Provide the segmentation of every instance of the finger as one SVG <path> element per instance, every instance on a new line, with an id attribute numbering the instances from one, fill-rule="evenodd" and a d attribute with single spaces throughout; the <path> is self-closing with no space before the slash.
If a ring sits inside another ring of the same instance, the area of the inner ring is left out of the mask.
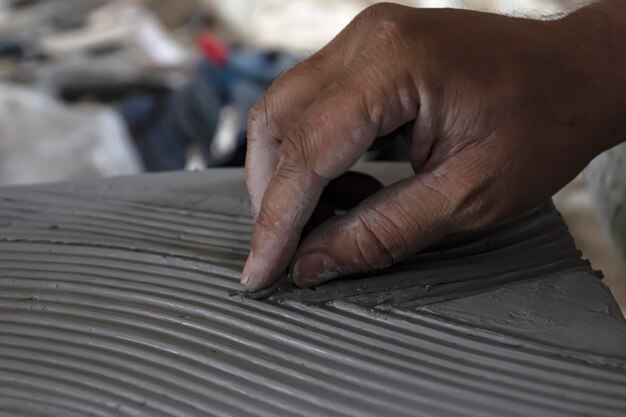
<path id="1" fill-rule="evenodd" d="M 364 69 L 327 88 L 309 108 L 298 123 L 291 126 L 281 147 L 280 160 L 265 192 L 252 236 L 251 251 L 242 274 L 242 283 L 252 289 L 260 289 L 270 285 L 287 267 L 297 247 L 303 227 L 311 215 L 325 186 L 353 166 L 371 145 L 376 136 L 390 132 L 415 116 L 415 111 L 398 108 L 405 104 L 415 110 L 418 104 L 398 100 L 393 92 L 398 87 L 386 77 L 373 77 L 369 69 Z"/>
<path id="2" fill-rule="evenodd" d="M 301 244 L 294 258 L 291 270 L 294 282 L 301 287 L 311 287 L 340 276 L 383 269 L 411 255 L 432 243 L 454 232 L 456 227 L 457 202 L 463 198 L 460 192 L 455 195 L 455 187 L 445 178 L 440 178 L 431 173 L 425 173 L 402 181 L 382 190 L 345 215 L 324 224 L 306 237 Z"/>
<path id="3" fill-rule="evenodd" d="M 257 217 L 263 195 L 278 162 L 278 155 L 281 142 L 284 135 L 284 126 L 289 125 L 300 115 L 305 111 L 321 90 L 325 88 L 331 73 L 338 70 L 332 56 L 321 52 L 297 65 L 277 79 L 265 95 L 253 108 L 250 113 L 248 123 L 248 135 L 246 159 L 246 177 L 253 215 Z"/>
<path id="4" fill-rule="evenodd" d="M 288 71 L 276 80 L 265 95 L 250 112 L 248 127 L 248 137 L 246 161 L 246 176 L 252 211 L 254 218 L 258 215 L 262 198 L 278 163 L 278 152 L 287 127 L 297 120 L 317 98 L 319 93 L 323 90 L 343 72 L 346 62 L 350 61 L 365 37 L 369 36 L 372 28 L 382 19 L 403 13 L 406 7 L 389 4 L 377 4 L 366 9 L 361 13 L 327 45 L 311 57 Z"/>
<path id="5" fill-rule="evenodd" d="M 251 251 L 244 267 L 241 282 L 251 289 L 260 289 L 271 285 L 286 269 L 297 247 L 302 230 L 312 213 L 325 186 L 353 166 L 369 147 L 377 136 L 388 134 L 400 126 L 414 119 L 417 113 L 419 97 L 410 74 L 403 70 L 407 45 L 401 40 L 400 27 L 388 21 L 377 25 L 367 34 L 368 39 L 350 63 L 351 69 L 344 72 L 343 77 L 330 84 L 307 109 L 296 123 L 291 124 L 286 130 L 280 149 L 278 163 L 264 193 L 251 240 Z"/>

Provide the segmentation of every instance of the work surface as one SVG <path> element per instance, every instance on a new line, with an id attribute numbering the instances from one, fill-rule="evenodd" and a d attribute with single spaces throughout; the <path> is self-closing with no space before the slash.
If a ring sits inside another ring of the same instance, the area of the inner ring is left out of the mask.
<path id="1" fill-rule="evenodd" d="M 5 416 L 278 416 L 415 416 L 624 416 L 626 405 L 626 325 L 606 287 L 576 249 L 558 213 L 548 204 L 511 223 L 474 234 L 454 237 L 382 274 L 333 282 L 308 291 L 285 285 L 267 301 L 240 298 L 239 274 L 247 254 L 251 225 L 241 170 L 228 170 L 150 175 L 84 183 L 0 188 L 0 415 Z M 390 180 L 405 169 L 394 165 L 371 165 L 366 168 Z"/>

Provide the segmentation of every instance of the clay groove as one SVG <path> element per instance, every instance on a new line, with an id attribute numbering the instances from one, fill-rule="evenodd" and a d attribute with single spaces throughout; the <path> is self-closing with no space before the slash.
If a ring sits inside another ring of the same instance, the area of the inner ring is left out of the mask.
<path id="1" fill-rule="evenodd" d="M 15 187 L 0 191 L 0 411 L 24 415 L 172 416 L 245 415 L 280 416 L 378 416 L 382 415 L 469 416 L 621 416 L 626 408 L 626 359 L 567 346 L 557 346 L 518 335 L 504 334 L 423 313 L 418 301 L 426 297 L 429 303 L 489 291 L 503 284 L 579 274 L 590 280 L 598 280 L 574 246 L 560 218 L 549 205 L 524 218 L 479 234 L 456 236 L 377 277 L 358 277 L 311 290 L 291 288 L 263 302 L 228 295 L 239 288 L 239 271 L 245 257 L 252 220 L 226 210 L 177 209 L 178 201 L 192 201 L 181 192 L 159 191 L 138 185 L 110 189 L 109 179 L 103 185 Z M 589 319 L 623 329 L 610 313 L 611 299 L 601 299 L 608 312 L 594 310 Z"/>

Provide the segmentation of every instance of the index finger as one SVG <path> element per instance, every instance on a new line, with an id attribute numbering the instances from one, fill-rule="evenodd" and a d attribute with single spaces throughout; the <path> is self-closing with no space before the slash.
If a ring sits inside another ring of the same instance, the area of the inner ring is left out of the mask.
<path id="1" fill-rule="evenodd" d="M 291 126 L 281 147 L 278 165 L 264 194 L 252 236 L 251 251 L 242 274 L 242 283 L 251 289 L 259 289 L 267 287 L 286 270 L 296 250 L 302 230 L 315 207 L 324 188 L 329 182 L 349 169 L 367 150 L 381 129 L 383 103 L 380 97 L 390 97 L 389 85 L 369 86 L 368 94 L 364 94 L 361 82 L 348 74 L 342 82 L 326 89 L 324 93 L 312 104 L 299 121 Z M 398 125 L 406 121 L 397 120 Z"/>
<path id="2" fill-rule="evenodd" d="M 403 12 L 405 7 L 396 5 L 379 3 L 364 10 L 330 42 L 311 57 L 293 67 L 275 81 L 266 94 L 254 107 L 250 113 L 248 128 L 248 136 L 246 160 L 246 177 L 253 217 L 258 216 L 263 196 L 279 161 L 279 147 L 285 135 L 285 129 L 301 116 L 316 99 L 321 92 L 341 74 L 347 61 L 354 55 L 362 40 L 370 35 L 371 30 L 382 18 Z"/>
<path id="3" fill-rule="evenodd" d="M 255 217 L 258 215 L 263 195 L 279 160 L 279 152 L 280 144 L 284 135 L 283 127 L 289 124 L 306 109 L 315 98 L 318 92 L 326 86 L 328 77 L 327 73 L 332 72 L 332 62 L 324 56 L 321 52 L 298 64 L 277 79 L 266 93 L 250 112 L 248 123 L 248 136 L 246 158 L 246 177 L 252 212 Z"/>

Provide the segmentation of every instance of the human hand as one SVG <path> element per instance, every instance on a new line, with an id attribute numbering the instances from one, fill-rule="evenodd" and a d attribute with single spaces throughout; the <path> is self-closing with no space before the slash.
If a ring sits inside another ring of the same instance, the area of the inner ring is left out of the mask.
<path id="1" fill-rule="evenodd" d="M 280 77 L 251 112 L 246 167 L 248 188 L 256 221 L 249 256 L 242 274 L 242 283 L 249 289 L 265 289 L 290 267 L 295 283 L 306 288 L 343 275 L 384 268 L 450 234 L 478 229 L 520 213 L 544 201 L 576 175 L 592 157 L 621 140 L 624 101 L 600 70 L 607 62 L 585 55 L 587 48 L 594 48 L 589 33 L 579 36 L 572 31 L 573 17 L 547 22 L 456 10 L 415 9 L 391 4 L 378 4 L 363 11 L 327 46 Z M 328 182 L 345 173 L 377 139 L 404 125 L 415 175 L 381 190 L 345 214 L 326 221 L 300 241 L 302 231 Z"/>

